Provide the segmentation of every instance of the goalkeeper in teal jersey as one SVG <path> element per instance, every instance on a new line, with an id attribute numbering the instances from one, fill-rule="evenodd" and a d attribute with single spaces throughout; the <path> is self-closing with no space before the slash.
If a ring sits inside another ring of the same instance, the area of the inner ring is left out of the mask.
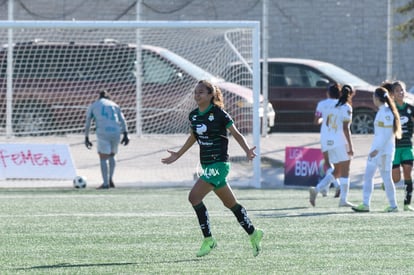
<path id="1" fill-rule="evenodd" d="M 253 255 L 257 256 L 261 249 L 261 240 L 263 236 L 263 231 L 255 228 L 250 220 L 244 207 L 240 205 L 226 179 L 230 169 L 228 150 L 228 138 L 227 131 L 229 131 L 245 152 L 248 160 L 252 160 L 256 155 L 254 151 L 256 147 L 249 147 L 244 137 L 238 130 L 229 114 L 223 110 L 224 106 L 222 93 L 218 87 L 207 81 L 202 80 L 195 86 L 194 97 L 198 107 L 189 114 L 189 118 L 191 125 L 191 132 L 188 138 L 180 150 L 176 152 L 169 150 L 170 156 L 161 160 L 165 164 L 171 164 L 179 158 L 196 142 L 200 145 L 200 160 L 203 172 L 192 188 L 189 194 L 189 200 L 195 210 L 204 239 L 200 249 L 197 254 L 198 257 L 207 255 L 216 245 L 216 241 L 213 237 L 210 228 L 210 222 L 207 209 L 203 202 L 204 197 L 213 190 L 226 207 L 233 212 L 242 228 L 245 230 L 250 237 L 250 241 L 253 248 Z"/>
<path id="2" fill-rule="evenodd" d="M 92 121 L 95 121 L 97 141 L 97 149 L 100 160 L 100 165 L 103 182 L 97 189 L 106 189 L 115 187 L 113 180 L 113 177 L 116 164 L 115 156 L 118 151 L 118 145 L 121 141 L 121 144 L 127 145 L 129 142 L 127 125 L 123 114 L 120 108 L 117 104 L 110 100 L 110 94 L 106 91 L 102 91 L 99 96 L 99 99 L 92 103 L 88 108 L 86 116 L 85 129 L 85 145 L 89 150 L 93 146 L 89 139 L 89 134 Z M 120 138 L 121 133 L 123 133 L 122 141 Z"/>
<path id="3" fill-rule="evenodd" d="M 414 112 L 414 107 L 404 101 L 405 93 L 405 84 L 401 81 L 395 81 L 392 86 L 392 90 L 391 94 L 395 101 L 400 117 L 402 132 L 402 139 L 396 139 L 396 149 L 393 162 L 392 174 L 393 182 L 398 183 L 401 179 L 401 175 L 400 166 L 402 166 L 405 189 L 404 207 L 404 211 L 414 211 L 414 209 L 410 206 L 412 197 L 413 185 L 411 174 L 413 166 L 413 160 L 414 158 L 412 144 Z"/>

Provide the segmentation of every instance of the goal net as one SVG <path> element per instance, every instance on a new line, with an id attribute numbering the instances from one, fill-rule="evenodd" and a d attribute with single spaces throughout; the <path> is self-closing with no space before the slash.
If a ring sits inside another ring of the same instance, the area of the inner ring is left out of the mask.
<path id="1" fill-rule="evenodd" d="M 157 135 L 187 135 L 189 130 L 188 114 L 195 106 L 193 95 L 194 86 L 199 80 L 206 79 L 211 81 L 223 91 L 225 107 L 235 121 L 236 125 L 244 134 L 249 135 L 255 132 L 259 136 L 259 96 L 253 92 L 253 72 L 248 79 L 246 86 L 240 86 L 226 81 L 235 77 L 224 74 L 230 64 L 251 62 L 257 56 L 258 49 L 254 49 L 253 37 L 257 28 L 256 24 L 238 23 L 208 24 L 163 22 L 78 22 L 14 21 L 0 24 L 0 70 L 0 112 L 5 115 L 0 117 L 1 134 L 5 136 L 21 136 L 70 135 L 83 133 L 87 106 L 97 98 L 100 91 L 107 90 L 113 99 L 121 108 L 126 118 L 130 134 L 135 133 L 142 138 Z M 194 169 L 196 161 L 192 159 L 190 169 Z M 182 176 L 184 172 L 177 172 Z"/>

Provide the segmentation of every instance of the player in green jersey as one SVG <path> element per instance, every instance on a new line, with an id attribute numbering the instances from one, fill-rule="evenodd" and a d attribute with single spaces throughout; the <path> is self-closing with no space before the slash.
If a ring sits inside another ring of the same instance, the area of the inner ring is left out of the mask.
<path id="1" fill-rule="evenodd" d="M 402 139 L 396 139 L 396 149 L 393 162 L 392 174 L 393 182 L 398 183 L 401 179 L 401 174 L 400 167 L 402 167 L 405 190 L 404 207 L 404 211 L 414 211 L 414 209 L 410 206 L 412 197 L 413 185 L 411 174 L 413 166 L 413 159 L 414 161 L 412 138 L 413 134 L 414 108 L 413 106 L 404 101 L 406 87 L 404 82 L 400 81 L 395 81 L 392 86 L 392 97 L 393 97 L 400 116 L 402 131 Z"/>
<path id="2" fill-rule="evenodd" d="M 223 110 L 224 106 L 222 92 L 218 87 L 207 81 L 203 80 L 196 85 L 194 92 L 194 98 L 198 107 L 189 114 L 189 118 L 191 125 L 191 131 L 189 136 L 184 144 L 178 152 L 168 150 L 169 156 L 160 160 L 165 164 L 171 164 L 179 158 L 196 142 L 200 145 L 200 162 L 203 169 L 203 173 L 194 184 L 189 194 L 189 200 L 196 213 L 204 239 L 200 249 L 197 254 L 198 257 L 207 255 L 218 244 L 211 234 L 209 215 L 203 200 L 209 192 L 214 191 L 224 205 L 233 212 L 242 228 L 246 231 L 250 238 L 254 256 L 258 255 L 261 249 L 261 240 L 263 236 L 263 231 L 254 227 L 247 214 L 246 210 L 237 200 L 231 188 L 226 179 L 230 169 L 228 150 L 228 130 L 245 152 L 248 160 L 252 160 L 256 155 L 254 151 L 256 147 L 250 147 L 244 137 L 238 130 L 229 114 Z"/>

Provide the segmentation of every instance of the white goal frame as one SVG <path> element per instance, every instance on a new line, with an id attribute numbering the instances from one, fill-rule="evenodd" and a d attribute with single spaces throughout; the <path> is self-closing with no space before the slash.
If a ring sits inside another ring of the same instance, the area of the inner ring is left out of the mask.
<path id="1" fill-rule="evenodd" d="M 91 28 L 127 28 L 131 29 L 168 28 L 242 28 L 252 29 L 252 73 L 253 77 L 252 86 L 254 95 L 253 110 L 253 142 L 256 147 L 256 152 L 257 156 L 253 161 L 253 175 L 251 187 L 257 188 L 261 187 L 261 150 L 260 146 L 261 130 L 260 132 L 261 124 L 259 115 L 260 95 L 261 84 L 260 81 L 260 21 L 13 21 L 0 21 L 0 28 L 4 29 L 8 29 L 8 39 L 9 45 L 13 45 L 13 29 L 58 28 L 74 29 Z M 9 138 L 12 134 L 11 126 L 12 122 L 12 82 L 11 77 L 8 77 L 7 84 L 7 90 L 6 101 L 7 103 L 6 134 Z M 12 76 L 12 68 L 8 65 L 7 72 L 8 76 Z M 12 59 L 12 47 L 8 47 L 9 52 L 8 58 Z M 136 103 L 139 104 L 139 98 Z"/>

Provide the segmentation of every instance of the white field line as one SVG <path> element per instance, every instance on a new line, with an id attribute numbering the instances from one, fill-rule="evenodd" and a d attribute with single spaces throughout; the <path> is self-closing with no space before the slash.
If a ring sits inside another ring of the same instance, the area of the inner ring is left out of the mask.
<path id="1" fill-rule="evenodd" d="M 37 217 L 191 217 L 195 216 L 195 212 L 136 212 L 132 213 L 120 212 L 109 213 L 97 212 L 89 213 L 84 212 L 80 213 L 55 213 L 37 214 L 33 213 L 23 214 L 0 214 L 0 218 L 16 218 Z M 210 211 L 210 216 L 232 216 L 232 213 Z"/>

